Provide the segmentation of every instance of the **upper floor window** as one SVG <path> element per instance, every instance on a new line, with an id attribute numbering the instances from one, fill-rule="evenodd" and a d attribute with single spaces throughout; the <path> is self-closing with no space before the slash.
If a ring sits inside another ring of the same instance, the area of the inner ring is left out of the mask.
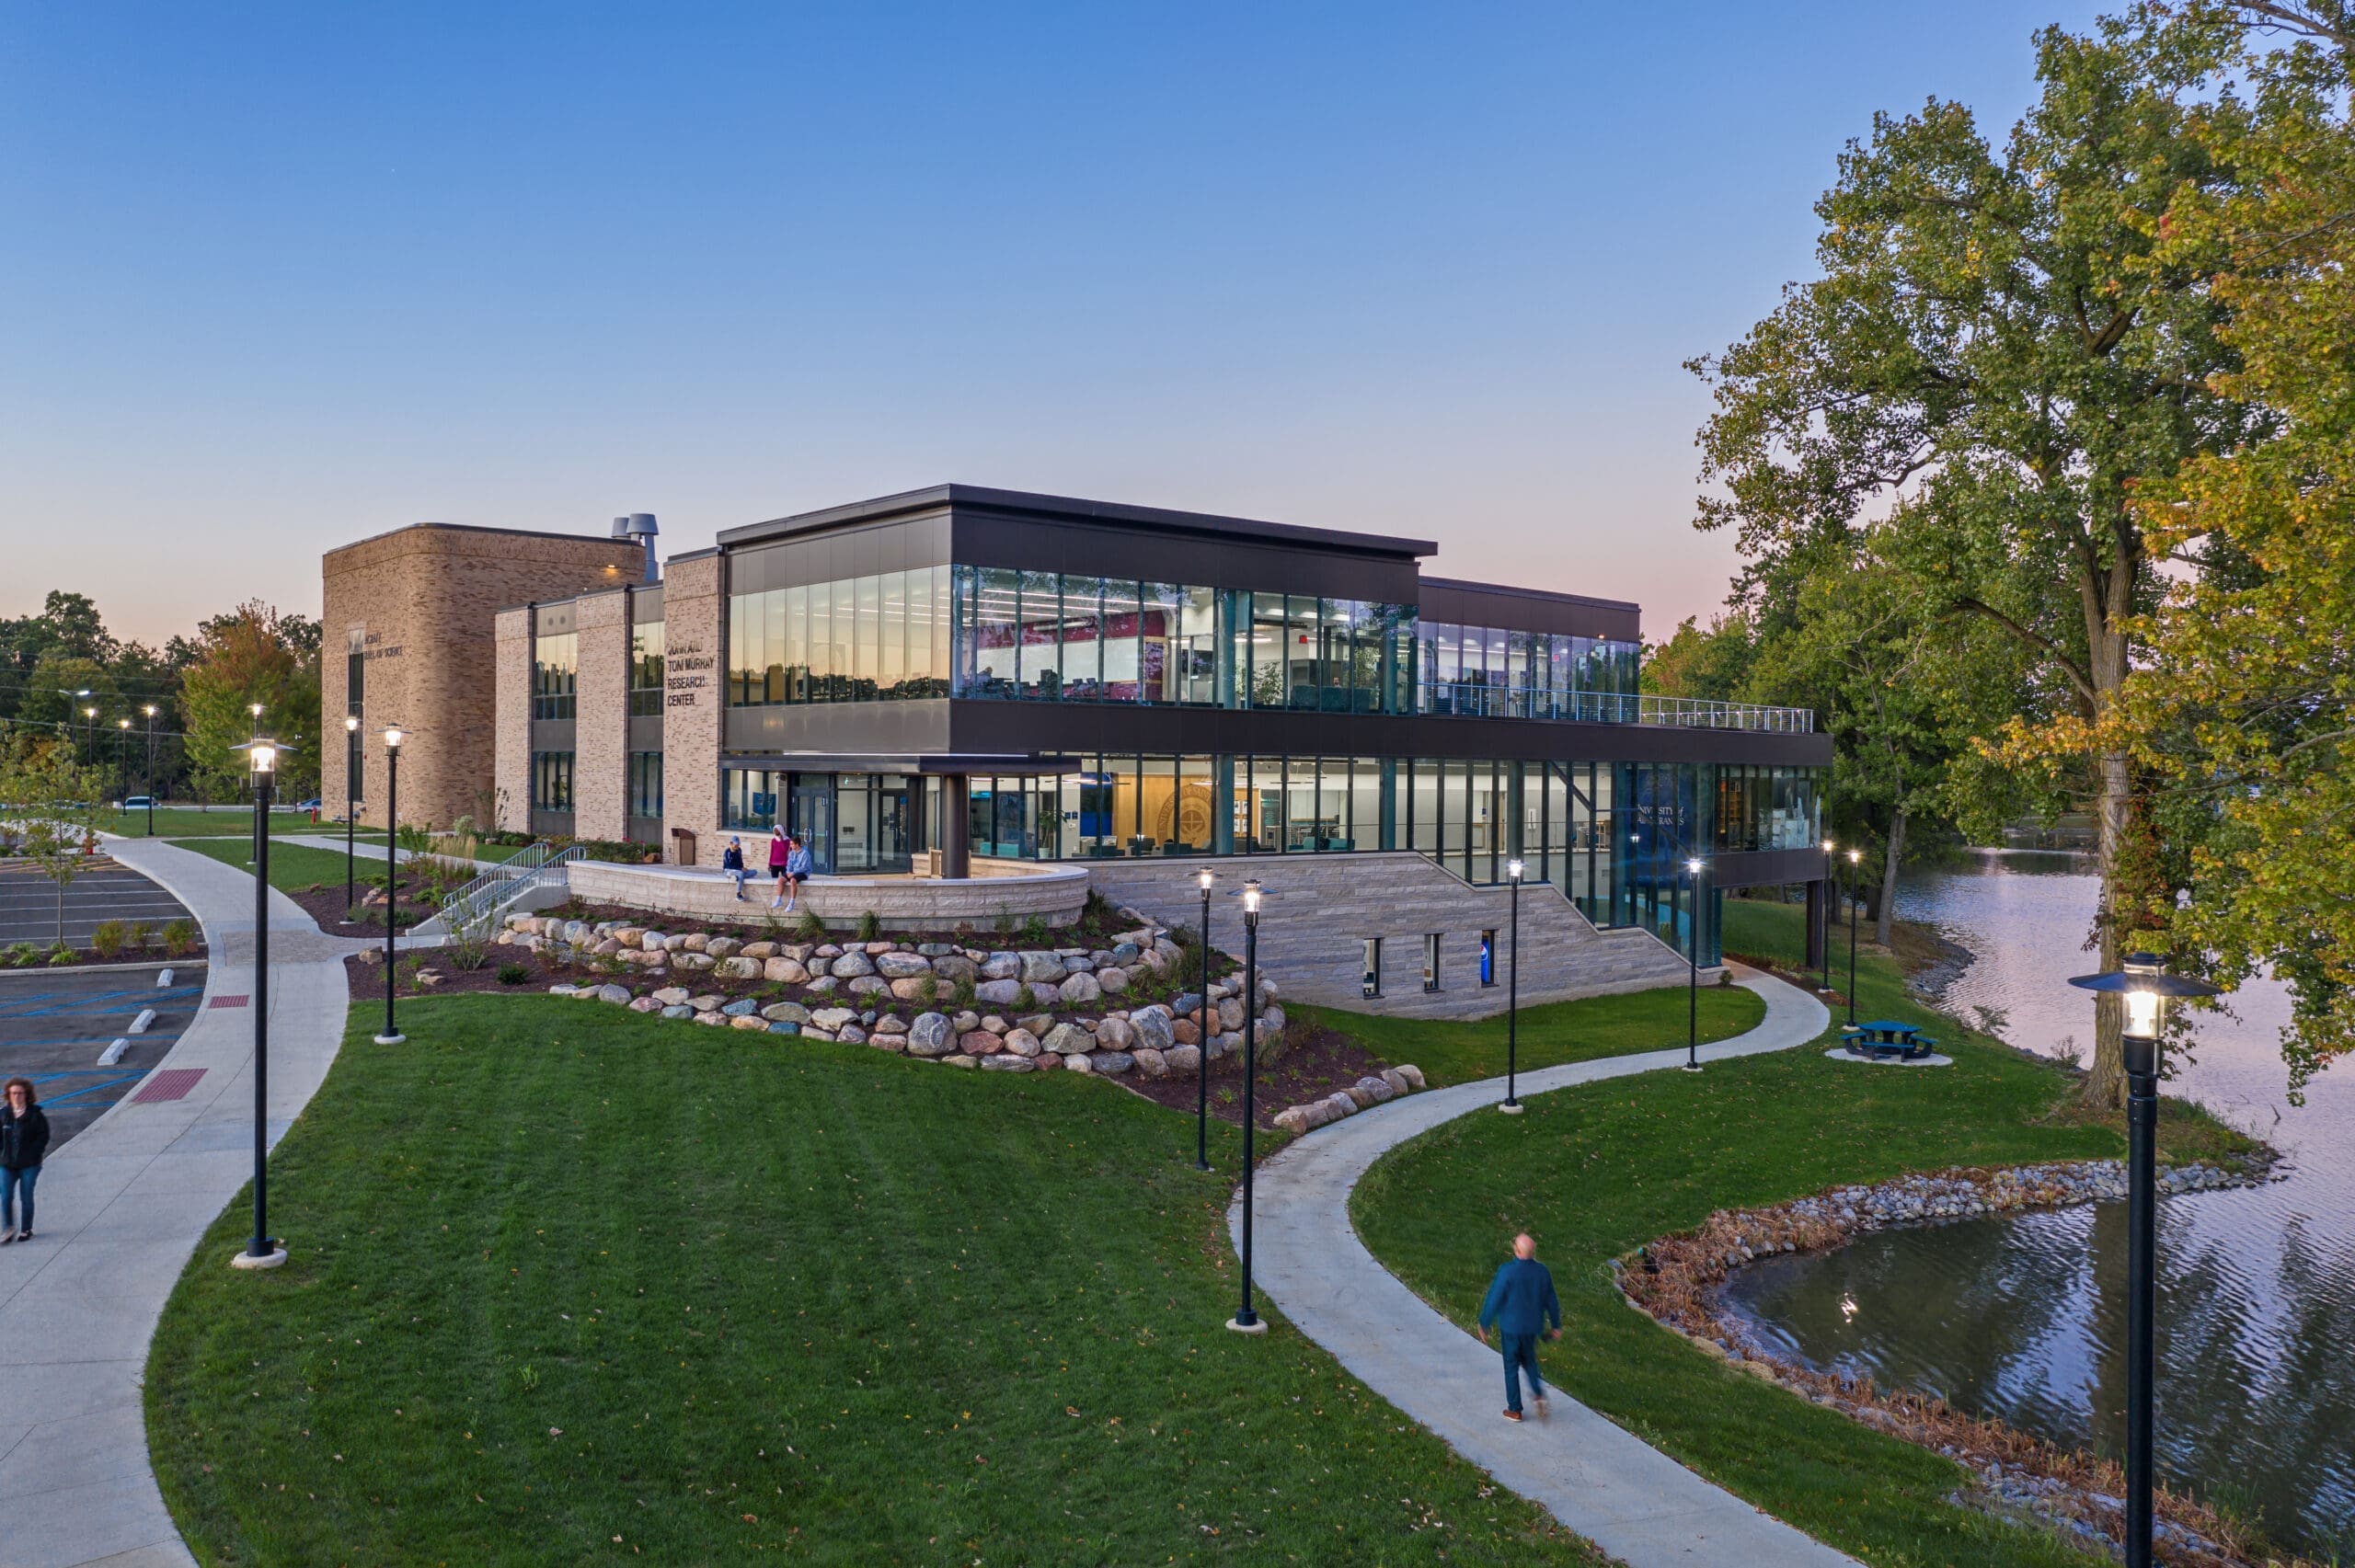
<path id="1" fill-rule="evenodd" d="M 1640 645 L 1627 641 L 1426 622 L 1418 627 L 1417 708 L 1419 712 L 1457 715 L 1634 722 L 1639 714 L 1636 667 Z"/>
<path id="2" fill-rule="evenodd" d="M 575 717 L 578 667 L 578 636 L 574 632 L 538 636 L 534 639 L 532 716 L 536 719 L 570 719 Z"/>
<path id="3" fill-rule="evenodd" d="M 729 599 L 728 702 L 733 705 L 917 699 L 948 694 L 948 567 L 942 566 L 734 595 Z"/>
<path id="4" fill-rule="evenodd" d="M 633 625 L 630 672 L 629 713 L 632 716 L 659 715 L 663 710 L 665 655 L 665 628 L 663 621 L 656 620 Z"/>

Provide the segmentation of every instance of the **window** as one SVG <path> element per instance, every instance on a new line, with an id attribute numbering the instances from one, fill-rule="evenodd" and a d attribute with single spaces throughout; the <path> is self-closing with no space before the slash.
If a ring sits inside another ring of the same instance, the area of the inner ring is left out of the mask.
<path id="1" fill-rule="evenodd" d="M 630 671 L 629 714 L 633 716 L 659 716 L 663 711 L 665 646 L 665 623 L 657 620 L 638 624 L 632 628 L 632 651 Z"/>
<path id="2" fill-rule="evenodd" d="M 1441 934 L 1435 933 L 1426 934 L 1423 943 L 1423 990 L 1428 992 L 1437 991 L 1441 989 L 1440 979 L 1440 953 Z"/>
<path id="3" fill-rule="evenodd" d="M 574 808 L 572 793 L 574 752 L 534 752 L 532 769 L 532 807 L 536 810 L 569 813 Z"/>
<path id="4" fill-rule="evenodd" d="M 1484 988 L 1496 984 L 1496 929 L 1488 929 L 1481 932 L 1479 956 L 1479 982 Z"/>
<path id="5" fill-rule="evenodd" d="M 532 716 L 536 719 L 572 719 L 575 715 L 578 657 L 578 634 L 568 633 L 534 638 L 533 696 Z"/>
<path id="6" fill-rule="evenodd" d="M 629 757 L 628 774 L 628 815 L 638 818 L 661 818 L 663 815 L 663 753 L 658 750 L 632 752 Z"/>
<path id="7" fill-rule="evenodd" d="M 1381 973 L 1382 938 L 1377 937 L 1363 939 L 1363 968 L 1361 983 L 1361 996 L 1367 999 L 1378 998 L 1381 994 Z"/>

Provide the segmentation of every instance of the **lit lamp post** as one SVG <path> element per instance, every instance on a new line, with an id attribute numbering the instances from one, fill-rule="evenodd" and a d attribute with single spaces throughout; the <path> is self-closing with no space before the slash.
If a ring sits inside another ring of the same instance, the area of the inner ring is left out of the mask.
<path id="1" fill-rule="evenodd" d="M 1688 881 L 1688 921 L 1687 939 L 1689 966 L 1688 1005 L 1688 1060 L 1683 1070 L 1694 1073 L 1704 1070 L 1697 1060 L 1697 958 L 1699 941 L 1700 881 L 1706 864 L 1698 858 L 1689 858 L 1684 864 Z"/>
<path id="2" fill-rule="evenodd" d="M 1861 859 L 1861 850 L 1852 848 L 1848 853 L 1851 870 L 1847 893 L 1850 940 L 1847 987 L 1847 1024 L 1855 1024 L 1855 974 L 1856 959 L 1857 900 L 1855 897 L 1855 882 Z"/>
<path id="3" fill-rule="evenodd" d="M 1252 1304 L 1252 1244 L 1256 1051 L 1256 938 L 1261 902 L 1261 888 L 1258 878 L 1246 879 L 1243 891 L 1245 929 L 1244 1014 L 1245 1074 L 1243 1127 L 1243 1193 L 1241 1224 L 1241 1300 L 1238 1312 L 1225 1326 L 1240 1333 L 1264 1333 L 1267 1326 L 1257 1315 Z"/>
<path id="4" fill-rule="evenodd" d="M 347 805 L 346 817 L 347 837 L 347 919 L 356 898 L 355 847 L 355 829 L 358 750 L 354 743 L 361 722 L 357 715 L 348 715 L 346 719 L 347 739 Z"/>
<path id="5" fill-rule="evenodd" d="M 1833 911 L 1832 900 L 1837 887 L 1834 841 L 1828 838 L 1821 841 L 1824 856 L 1825 884 L 1822 903 L 1823 918 L 1820 930 L 1820 951 L 1821 966 L 1821 991 L 1830 993 L 1830 935 L 1832 928 Z"/>
<path id="6" fill-rule="evenodd" d="M 2168 999 L 2219 994 L 2215 986 L 2165 973 L 2158 956 L 2139 952 L 2123 956 L 2121 970 L 2071 979 L 2072 987 L 2120 995 L 2124 1009 L 2122 1034 L 2124 1064 L 2129 1079 L 2130 1180 L 2128 1293 L 2126 1496 L 2124 1500 L 2125 1555 L 2128 1568 L 2150 1568 L 2152 1562 L 2155 1283 L 2155 1136 L 2160 1037 Z"/>
<path id="7" fill-rule="evenodd" d="M 154 779 L 155 747 L 155 725 L 158 711 L 156 704 L 145 704 L 144 711 L 147 722 L 144 780 L 147 821 L 146 831 L 148 837 L 154 837 L 154 820 L 155 800 Z"/>
<path id="8" fill-rule="evenodd" d="M 86 705 L 82 711 L 86 719 L 86 743 L 83 761 L 86 766 L 95 766 L 95 722 L 97 708 L 93 705 Z"/>
<path id="9" fill-rule="evenodd" d="M 118 717 L 117 768 L 117 786 L 122 793 L 127 794 L 127 768 L 125 763 L 124 750 L 131 721 L 127 716 Z"/>
<path id="10" fill-rule="evenodd" d="M 1198 871 L 1198 884 L 1201 896 L 1201 918 L 1199 929 L 1200 951 L 1200 1001 L 1198 1010 L 1200 1041 L 1198 1047 L 1198 1143 L 1197 1170 L 1208 1172 L 1211 1168 L 1207 1156 L 1207 1080 L 1212 1005 L 1209 997 L 1211 898 L 1215 876 L 1211 867 L 1205 865 Z"/>
<path id="11" fill-rule="evenodd" d="M 384 1031 L 373 1038 L 381 1046 L 405 1043 L 396 1028 L 395 1017 L 397 894 L 396 801 L 396 757 L 404 734 L 396 725 L 384 730 L 386 766 L 387 845 L 387 864 L 385 913 L 386 930 L 384 967 L 386 993 Z"/>
<path id="12" fill-rule="evenodd" d="M 1523 1110 L 1517 1099 L 1517 986 L 1518 966 L 1518 897 L 1524 872 L 1523 861 L 1515 856 L 1506 864 L 1509 889 L 1510 930 L 1508 1000 L 1508 1093 L 1498 1108 L 1504 1114 L 1518 1115 Z"/>
<path id="13" fill-rule="evenodd" d="M 232 1265 L 243 1269 L 273 1269 L 287 1261 L 284 1250 L 269 1234 L 267 1225 L 267 1067 L 269 1001 L 269 967 L 268 945 L 270 898 L 266 836 L 258 842 L 255 880 L 255 965 L 250 1001 L 254 1035 L 253 1189 L 255 1227 L 247 1249 L 232 1257 Z M 249 777 L 258 811 L 266 808 L 272 786 L 278 747 L 274 742 L 257 738 L 248 743 Z"/>

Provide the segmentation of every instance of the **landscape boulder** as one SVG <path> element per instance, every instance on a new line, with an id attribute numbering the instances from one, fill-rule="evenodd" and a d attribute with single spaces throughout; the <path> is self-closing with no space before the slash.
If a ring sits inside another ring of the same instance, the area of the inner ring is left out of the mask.
<path id="1" fill-rule="evenodd" d="M 913 1020 L 908 1033 L 908 1054 L 926 1058 L 945 1057 L 954 1049 L 954 1039 L 948 1017 L 936 1012 L 926 1012 Z"/>

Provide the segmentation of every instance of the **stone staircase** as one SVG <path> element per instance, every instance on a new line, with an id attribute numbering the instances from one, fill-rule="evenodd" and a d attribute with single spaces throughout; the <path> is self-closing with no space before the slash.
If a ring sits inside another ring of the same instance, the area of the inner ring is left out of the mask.
<path id="1" fill-rule="evenodd" d="M 1240 956 L 1243 946 L 1240 892 L 1245 878 L 1258 876 L 1264 890 L 1258 961 L 1284 998 L 1397 1016 L 1472 1020 L 1505 1010 L 1511 930 L 1508 888 L 1471 887 L 1419 853 L 1368 851 L 1345 854 L 1238 856 L 1216 860 L 1211 937 L 1221 949 Z M 1689 977 L 1685 959 L 1646 930 L 1598 930 L 1551 886 L 1524 885 L 1520 907 L 1520 1000 L 1526 1004 L 1683 983 Z M 1093 886 L 1115 903 L 1132 906 L 1166 925 L 1194 924 L 1201 918 L 1195 862 L 1175 859 L 1086 863 Z M 1361 996 L 1365 939 L 1382 939 L 1381 996 Z M 1494 985 L 1481 986 L 1478 973 L 1481 933 L 1498 932 Z M 1423 990 L 1425 937 L 1440 934 L 1440 990 Z M 1701 982 L 1715 984 L 1717 970 L 1706 969 Z"/>

